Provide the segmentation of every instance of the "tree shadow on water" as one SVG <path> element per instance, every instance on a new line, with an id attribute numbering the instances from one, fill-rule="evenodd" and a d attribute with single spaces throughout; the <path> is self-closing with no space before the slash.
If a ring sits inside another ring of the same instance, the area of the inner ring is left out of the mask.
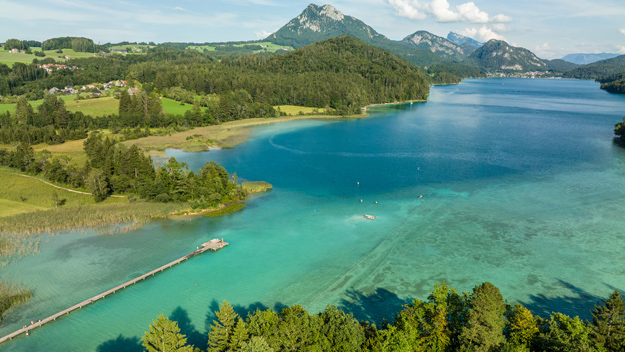
<path id="1" fill-rule="evenodd" d="M 392 322 L 397 314 L 402 310 L 404 305 L 413 302 L 411 298 L 402 299 L 392 292 L 383 288 L 377 288 L 373 293 L 368 294 L 352 289 L 346 291 L 346 298 L 341 299 L 338 308 L 348 313 L 352 313 L 355 318 L 360 321 L 368 321 L 379 326 L 385 320 Z"/>
<path id="2" fill-rule="evenodd" d="M 179 306 L 170 314 L 169 319 L 177 322 L 180 329 L 180 333 L 186 336 L 187 340 L 187 344 L 196 347 L 201 348 L 205 348 L 208 342 L 208 338 L 207 333 L 200 333 L 191 322 L 191 321 L 186 310 Z"/>
<path id="3" fill-rule="evenodd" d="M 232 306 L 234 311 L 242 318 L 247 319 L 248 313 L 252 313 L 258 310 L 265 310 L 270 308 L 262 303 L 258 302 L 253 303 L 248 306 L 236 305 L 229 302 Z M 213 321 L 218 319 L 215 312 L 219 311 L 219 307 L 222 302 L 218 302 L 213 299 L 209 305 L 208 310 L 206 315 L 205 324 L 206 331 L 210 331 L 210 328 L 213 323 Z M 273 308 L 273 310 L 279 313 L 283 308 L 288 307 L 278 301 Z"/>
<path id="4" fill-rule="evenodd" d="M 140 340 L 138 336 L 129 337 L 125 337 L 120 334 L 117 338 L 106 341 L 97 347 L 97 352 L 140 352 L 144 350 Z"/>
<path id="5" fill-rule="evenodd" d="M 600 300 L 607 300 L 610 293 L 603 297 L 592 294 L 583 289 L 563 280 L 557 279 L 559 285 L 569 290 L 571 294 L 557 297 L 547 297 L 543 294 L 531 295 L 529 302 L 519 302 L 534 314 L 542 317 L 547 318 L 554 312 L 562 313 L 571 316 L 578 316 L 582 319 L 592 319 L 591 312 L 595 305 L 600 303 Z M 610 288 L 612 292 L 616 289 L 606 283 L 606 287 Z"/>

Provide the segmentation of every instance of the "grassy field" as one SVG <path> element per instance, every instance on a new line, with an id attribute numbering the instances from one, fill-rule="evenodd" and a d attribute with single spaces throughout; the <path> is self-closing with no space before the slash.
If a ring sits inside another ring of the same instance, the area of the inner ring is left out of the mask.
<path id="1" fill-rule="evenodd" d="M 264 51 L 269 52 L 275 52 L 281 49 L 292 50 L 294 49 L 289 46 L 278 45 L 270 42 L 261 42 L 259 43 L 235 44 L 227 44 L 236 47 L 242 47 L 246 45 L 257 45 L 266 46 L 266 51 L 264 47 L 263 50 L 259 50 L 253 51 L 256 53 Z M 189 46 L 188 49 L 192 49 L 202 51 L 206 49 L 209 51 L 215 51 L 216 45 L 212 45 L 210 46 Z"/>
<path id="2" fill-rule="evenodd" d="M 55 206 L 52 194 L 56 193 L 59 199 L 65 199 L 65 203 L 62 207 L 69 207 L 91 205 L 96 204 L 92 196 L 83 194 L 75 193 L 56 188 L 46 184 L 34 178 L 29 178 L 21 176 L 19 170 L 9 168 L 2 166 L 0 169 L 0 202 L 0 209 L 4 210 L 0 213 L 0 217 L 10 216 L 16 213 L 24 213 L 29 209 L 33 211 L 53 209 Z M 123 204 L 128 202 L 126 198 L 109 198 L 100 204 Z M 20 205 L 19 211 L 17 212 L 13 209 L 7 209 L 6 205 Z"/>
<path id="3" fill-rule="evenodd" d="M 311 107 L 303 107 L 291 105 L 280 105 L 278 106 L 274 106 L 274 108 L 283 112 L 287 114 L 287 116 L 308 115 L 313 114 L 314 110 L 323 111 L 324 109 L 315 108 Z"/>
<path id="4" fill-rule="evenodd" d="M 35 57 L 39 60 L 46 58 L 51 58 L 59 62 L 63 62 L 68 61 L 63 57 L 67 55 L 73 58 L 77 58 L 92 57 L 95 55 L 91 53 L 76 52 L 71 49 L 63 49 L 63 53 L 57 53 L 53 50 L 45 50 L 46 56 L 44 57 L 38 57 L 33 54 L 19 53 L 9 53 L 9 51 L 2 48 L 0 51 L 0 63 L 6 64 L 11 68 L 14 62 L 31 63 Z M 41 48 L 36 48 L 34 47 L 30 49 L 34 52 L 37 51 L 41 51 Z M 60 55 L 63 58 L 59 58 Z"/>
<path id="5" fill-rule="evenodd" d="M 112 97 L 99 97 L 99 98 L 80 100 L 76 101 L 72 100 L 66 102 L 66 110 L 74 112 L 81 111 L 86 115 L 97 116 L 101 116 L 115 114 L 119 113 L 119 100 Z"/>
<path id="6" fill-rule="evenodd" d="M 112 97 L 103 97 L 79 100 L 80 101 L 75 101 L 75 96 L 71 95 L 72 96 L 59 96 L 65 101 L 66 109 L 72 112 L 80 111 L 87 115 L 95 116 L 101 116 L 113 114 L 117 114 L 119 107 L 119 100 Z M 192 109 L 193 105 L 191 104 L 186 104 L 182 105 L 178 102 L 167 98 L 161 98 L 162 107 L 164 112 L 176 115 L 184 115 L 185 112 Z M 0 104 L 0 113 L 3 113 L 7 111 L 14 113 L 16 104 Z M 43 103 L 43 99 L 32 101 L 28 101 L 35 110 Z"/>
<path id="7" fill-rule="evenodd" d="M 131 48 L 131 50 L 148 48 L 151 46 L 149 45 L 131 44 L 127 44 L 129 45 L 121 45 L 113 46 L 109 47 L 112 49 L 125 50 L 128 48 Z"/>
<path id="8" fill-rule="evenodd" d="M 181 105 L 181 103 L 177 101 L 167 98 L 162 97 L 161 100 L 162 107 L 165 112 L 175 115 L 184 115 L 185 112 L 193 108 L 193 104 L 187 104 Z M 206 108 L 200 108 L 203 110 Z"/>
<path id="9" fill-rule="evenodd" d="M 73 109 L 69 108 L 70 104 L 74 101 L 75 97 L 74 95 L 69 96 L 58 96 L 65 101 L 66 105 L 66 109 L 70 111 L 84 111 L 75 106 L 81 104 L 74 104 Z M 0 104 L 0 113 L 3 113 L 7 111 L 14 113 L 16 104 Z M 29 101 L 29 103 L 33 108 L 35 110 L 43 103 L 43 99 L 39 99 L 37 100 Z M 88 100 L 86 98 L 85 100 L 81 100 L 81 102 Z M 107 99 L 105 98 L 97 98 L 100 99 Z M 90 99 L 93 100 L 98 100 L 96 99 Z M 112 99 L 114 98 L 109 98 Z"/>
<path id="10" fill-rule="evenodd" d="M 23 213 L 28 213 L 43 210 L 47 210 L 47 208 L 38 205 L 22 203 L 23 202 L 14 201 L 6 199 L 0 199 L 0 216 L 10 216 Z"/>

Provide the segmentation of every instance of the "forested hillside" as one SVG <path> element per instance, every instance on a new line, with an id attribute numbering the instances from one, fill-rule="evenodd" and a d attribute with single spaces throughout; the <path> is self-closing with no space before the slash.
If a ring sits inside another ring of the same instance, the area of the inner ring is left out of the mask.
<path id="1" fill-rule="evenodd" d="M 583 66 L 565 73 L 563 77 L 567 78 L 588 79 L 596 79 L 621 73 L 621 72 L 625 71 L 625 54 L 617 57 L 599 61 Z"/>
<path id="2" fill-rule="evenodd" d="M 351 36 L 340 36 L 316 43 L 287 54 L 265 57 L 253 55 L 243 56 L 233 60 L 226 58 L 220 62 L 211 64 L 183 62 L 147 62 L 134 65 L 129 68 L 127 75 L 160 90 L 176 86 L 191 91 L 222 95 L 226 93 L 244 90 L 254 102 L 265 103 L 272 105 L 295 105 L 322 108 L 328 107 L 343 113 L 358 113 L 361 106 L 376 103 L 422 99 L 427 97 L 429 90 L 429 80 L 422 70 L 391 53 L 369 45 Z"/>
<path id="3" fill-rule="evenodd" d="M 601 88 L 611 93 L 621 94 L 625 94 L 625 72 L 620 72 L 622 73 L 611 75 L 606 77 L 598 78 L 597 81 L 601 83 Z"/>

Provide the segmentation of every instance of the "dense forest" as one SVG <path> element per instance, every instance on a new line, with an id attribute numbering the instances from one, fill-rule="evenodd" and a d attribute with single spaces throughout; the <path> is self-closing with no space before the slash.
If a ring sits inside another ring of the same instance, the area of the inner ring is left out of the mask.
<path id="1" fill-rule="evenodd" d="M 191 91 L 209 94 L 222 94 L 244 90 L 249 93 L 254 102 L 276 105 L 286 104 L 322 108 L 328 107 L 345 114 L 359 113 L 361 106 L 376 103 L 422 99 L 427 98 L 429 81 L 427 75 L 417 67 L 386 51 L 371 46 L 351 36 L 342 36 L 319 42 L 286 54 L 267 57 L 252 55 L 241 56 L 233 60 L 226 58 L 213 65 L 170 62 L 145 62 L 130 66 L 128 76 L 150 85 L 159 90 L 176 86 Z"/>
<path id="2" fill-rule="evenodd" d="M 625 94 L 625 71 L 620 73 L 612 75 L 595 79 L 601 84 L 601 88 L 611 93 L 620 94 Z"/>
<path id="3" fill-rule="evenodd" d="M 548 317 L 534 316 L 525 306 L 507 304 L 497 287 L 487 282 L 474 287 L 472 292 L 460 294 L 443 282 L 436 285 L 426 301 L 415 299 L 396 314 L 393 322 L 383 322 L 380 327 L 365 321 L 359 322 L 350 314 L 331 305 L 318 314 L 311 314 L 298 305 L 283 308 L 278 313 L 270 309 L 249 311 L 246 316 L 241 316 L 232 305 L 225 301 L 220 305 L 210 328 L 207 345 L 197 345 L 205 340 L 192 335 L 193 341 L 188 342 L 177 322 L 160 315 L 150 326 L 143 336 L 143 347 L 148 351 L 205 351 L 214 352 L 237 351 L 380 351 L 489 351 L 493 352 L 552 351 L 597 351 L 610 352 L 622 351 L 625 346 L 625 302 L 619 291 L 615 291 L 609 298 L 598 303 L 591 312 L 592 322 L 554 312 Z M 184 332 L 189 332 L 187 324 Z"/>
<path id="4" fill-rule="evenodd" d="M 77 52 L 89 52 L 96 53 L 102 50 L 106 50 L 106 48 L 95 44 L 92 39 L 81 37 L 60 37 L 58 38 L 52 38 L 45 41 L 41 45 L 44 50 L 71 49 Z"/>

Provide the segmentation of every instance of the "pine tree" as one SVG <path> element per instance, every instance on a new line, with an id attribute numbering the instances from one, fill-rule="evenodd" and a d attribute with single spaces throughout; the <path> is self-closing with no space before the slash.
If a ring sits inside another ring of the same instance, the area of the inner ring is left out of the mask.
<path id="1" fill-rule="evenodd" d="M 209 334 L 208 352 L 220 352 L 227 351 L 232 340 L 232 337 L 238 316 L 229 303 L 224 300 L 220 307 L 219 311 L 216 313 L 218 320 L 213 320 Z"/>
<path id="2" fill-rule="evenodd" d="M 525 345 L 529 345 L 539 332 L 536 319 L 528 309 L 518 303 L 506 313 L 508 320 L 508 325 L 506 328 L 510 341 L 516 344 Z"/>
<path id="3" fill-rule="evenodd" d="M 229 345 L 229 349 L 235 351 L 240 349 L 245 342 L 249 340 L 249 336 L 246 323 L 240 318 L 239 318 L 234 329 Z"/>
<path id="4" fill-rule="evenodd" d="M 615 290 L 608 300 L 601 300 L 602 304 L 595 305 L 595 308 L 591 312 L 593 319 L 591 327 L 592 331 L 592 338 L 598 347 L 604 348 L 608 351 L 622 351 L 625 345 L 625 302 L 619 291 Z"/>
<path id="5" fill-rule="evenodd" d="M 186 345 L 186 339 L 185 335 L 181 334 L 177 322 L 168 319 L 161 314 L 150 326 L 150 331 L 145 333 L 143 339 L 143 345 L 148 352 L 192 352 L 193 350 L 191 346 Z"/>
<path id="6" fill-rule="evenodd" d="M 132 102 L 131 98 L 130 96 L 126 90 L 124 90 L 121 94 L 120 98 L 119 109 L 119 116 L 121 117 L 125 117 L 131 112 L 132 106 L 131 108 Z"/>
<path id="7" fill-rule="evenodd" d="M 475 351 L 487 351 L 505 342 L 505 338 L 503 334 L 503 329 L 505 325 L 504 315 L 505 309 L 503 298 L 498 288 L 487 281 L 481 285 L 475 287 L 471 296 L 467 325 L 462 333 L 460 338 L 465 347 L 469 347 Z"/>

